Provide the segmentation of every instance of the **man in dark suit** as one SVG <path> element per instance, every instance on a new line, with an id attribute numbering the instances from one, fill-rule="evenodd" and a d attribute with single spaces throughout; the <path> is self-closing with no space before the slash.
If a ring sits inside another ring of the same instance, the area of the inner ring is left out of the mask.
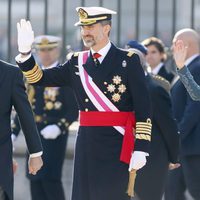
<path id="1" fill-rule="evenodd" d="M 27 174 L 27 176 L 30 181 L 31 196 L 33 200 L 52 200 L 56 199 L 60 200 L 64 200 L 65 198 L 63 187 L 61 179 L 64 160 L 68 135 L 68 128 L 73 121 L 77 120 L 78 116 L 78 111 L 75 98 L 71 88 L 67 87 L 41 87 L 28 85 L 28 89 L 29 99 L 31 103 L 35 117 L 36 124 L 41 136 L 41 140 L 44 151 L 43 158 L 45 164 L 38 174 L 34 176 Z M 42 35 L 35 38 L 33 46 L 36 51 L 36 55 L 43 69 L 53 68 L 59 65 L 61 39 L 58 37 L 50 35 Z M 12 131 L 17 135 L 19 132 L 19 127 L 17 125 Z"/>
<path id="2" fill-rule="evenodd" d="M 163 42 L 159 39 L 155 37 L 151 37 L 146 39 L 142 42 L 143 45 L 147 47 L 148 51 L 146 58 L 147 62 L 151 68 L 151 73 L 155 75 L 158 75 L 164 78 L 170 82 L 171 83 L 174 77 L 174 75 L 166 70 L 166 67 L 164 63 L 166 61 L 167 57 L 167 55 L 165 51 L 165 46 Z"/>
<path id="3" fill-rule="evenodd" d="M 29 82 L 39 85 L 60 86 L 69 85 L 74 89 L 80 112 L 80 126 L 76 143 L 72 200 L 127 200 L 131 198 L 126 194 L 129 174 L 128 170 L 132 171 L 132 169 L 138 170 L 145 166 L 148 154 L 151 137 L 150 103 L 144 74 L 137 55 L 135 55 L 131 52 L 124 51 L 116 47 L 110 42 L 109 37 L 111 29 L 111 22 L 112 14 L 117 14 L 114 11 L 100 7 L 78 7 L 79 21 L 75 24 L 81 27 L 81 34 L 85 46 L 89 47 L 90 51 L 79 52 L 75 53 L 69 61 L 64 64 L 52 69 L 42 70 L 35 63 L 35 61 L 29 52 L 32 41 L 33 32 L 30 23 L 23 20 L 18 24 L 18 41 L 20 54 L 16 58 L 18 64 L 27 78 Z M 136 123 L 135 144 L 134 139 L 133 128 Z"/>
<path id="4" fill-rule="evenodd" d="M 172 89 L 172 98 L 174 113 L 178 123 L 180 134 L 181 144 L 180 149 L 181 173 L 176 171 L 172 172 L 169 176 L 169 182 L 166 195 L 166 199 L 173 200 L 181 199 L 180 195 L 184 192 L 185 188 L 189 190 L 190 193 L 195 200 L 200 200 L 200 192 L 199 188 L 200 182 L 200 170 L 199 172 L 200 161 L 200 102 L 193 101 L 187 92 L 183 84 L 178 80 L 175 84 Z M 194 78 L 197 83 L 200 84 L 200 71 L 199 40 L 199 36 L 194 30 L 190 29 L 182 29 L 175 34 L 173 41 L 173 48 L 175 47 L 178 40 L 182 40 L 187 49 L 184 63 L 175 62 L 178 67 L 182 67 L 181 64 L 187 66 Z M 178 57 L 174 54 L 176 61 Z M 177 174 L 178 173 L 182 174 L 182 177 Z M 176 187 L 174 187 L 173 183 L 176 183 Z M 184 187 L 179 187 L 182 185 Z"/>
<path id="5" fill-rule="evenodd" d="M 140 200 L 161 200 L 163 195 L 167 178 L 169 163 L 177 164 L 178 160 L 179 138 L 177 125 L 172 113 L 172 106 L 170 97 L 169 92 L 166 88 L 165 84 L 170 84 L 164 78 L 160 77 L 153 76 L 147 73 L 147 68 L 145 56 L 147 53 L 147 49 L 136 41 L 129 41 L 128 46 L 132 49 L 128 49 L 139 55 L 141 62 L 142 66 L 146 73 L 146 80 L 151 99 L 152 107 L 152 135 L 150 147 L 150 155 L 148 159 L 147 165 L 138 171 L 136 180 L 135 191 Z"/>
<path id="6" fill-rule="evenodd" d="M 12 131 L 10 126 L 11 122 L 10 116 L 13 105 L 18 114 L 21 125 L 24 133 L 30 156 L 29 159 L 29 173 L 35 175 L 42 165 L 42 161 L 41 157 L 42 153 L 42 148 L 34 120 L 32 111 L 25 91 L 25 87 L 23 81 L 23 76 L 18 68 L 7 63 L 0 60 L 0 91 L 1 95 L 0 100 L 0 146 L 0 194 L 1 200 L 13 200 L 13 178 L 12 155 L 12 146 L 11 135 Z"/>

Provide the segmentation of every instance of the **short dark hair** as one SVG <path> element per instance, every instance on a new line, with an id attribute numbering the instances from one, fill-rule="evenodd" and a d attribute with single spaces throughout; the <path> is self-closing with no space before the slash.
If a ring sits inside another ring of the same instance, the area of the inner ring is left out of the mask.
<path id="1" fill-rule="evenodd" d="M 150 46 L 152 45 L 156 47 L 156 48 L 159 52 L 164 54 L 164 57 L 162 61 L 166 60 L 166 55 L 164 42 L 163 44 L 162 40 L 159 39 L 155 37 L 151 37 L 146 39 L 141 43 L 146 47 Z"/>
<path id="2" fill-rule="evenodd" d="M 146 39 L 142 42 L 143 45 L 147 47 L 151 45 L 153 45 L 157 48 L 160 53 L 164 53 L 165 51 L 165 46 L 163 42 L 159 39 L 155 37 L 151 37 Z"/>

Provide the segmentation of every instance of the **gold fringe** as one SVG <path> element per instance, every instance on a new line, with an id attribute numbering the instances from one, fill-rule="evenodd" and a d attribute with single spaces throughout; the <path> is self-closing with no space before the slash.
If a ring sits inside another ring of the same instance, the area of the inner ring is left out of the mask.
<path id="1" fill-rule="evenodd" d="M 134 188 L 136 176 L 136 171 L 138 170 L 132 169 L 129 173 L 129 181 L 128 186 L 127 193 L 130 197 L 134 197 L 135 193 L 134 195 Z"/>

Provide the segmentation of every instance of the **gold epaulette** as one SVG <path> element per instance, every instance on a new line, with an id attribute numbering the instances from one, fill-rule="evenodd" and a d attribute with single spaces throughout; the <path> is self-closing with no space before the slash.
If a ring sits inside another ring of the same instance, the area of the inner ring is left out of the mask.
<path id="1" fill-rule="evenodd" d="M 131 51 L 130 50 L 127 54 L 128 57 L 132 57 L 134 54 L 135 53 Z"/>
<path id="2" fill-rule="evenodd" d="M 151 75 L 154 80 L 168 92 L 170 91 L 170 82 L 166 79 L 163 77 L 159 75 L 152 75 L 154 74 Z"/>
<path id="3" fill-rule="evenodd" d="M 35 65 L 31 70 L 27 71 L 23 71 L 23 73 L 29 83 L 35 83 L 39 81 L 42 77 L 43 76 L 43 72 L 37 64 L 35 64 Z"/>
<path id="4" fill-rule="evenodd" d="M 144 140 L 151 141 L 151 132 L 152 126 L 150 118 L 149 120 L 148 118 L 146 122 L 136 122 L 136 139 L 140 139 Z"/>
<path id="5" fill-rule="evenodd" d="M 74 57 L 78 57 L 79 53 L 80 52 L 76 52 L 73 54 Z"/>

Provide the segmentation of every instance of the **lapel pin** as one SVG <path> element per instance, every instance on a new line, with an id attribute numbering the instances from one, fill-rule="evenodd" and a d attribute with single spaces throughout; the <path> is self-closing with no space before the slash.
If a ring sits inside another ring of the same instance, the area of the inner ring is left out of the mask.
<path id="1" fill-rule="evenodd" d="M 122 66 L 122 67 L 126 67 L 127 66 L 127 62 L 124 60 L 123 59 Z"/>

